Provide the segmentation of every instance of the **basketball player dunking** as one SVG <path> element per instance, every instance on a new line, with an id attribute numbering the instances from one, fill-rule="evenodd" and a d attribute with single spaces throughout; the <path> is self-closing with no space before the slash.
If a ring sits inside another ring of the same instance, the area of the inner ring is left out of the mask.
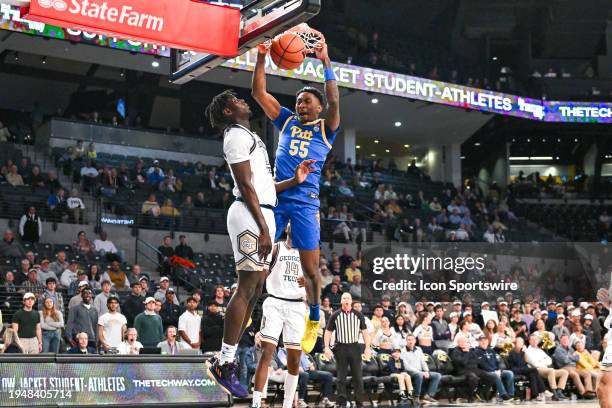
<path id="1" fill-rule="evenodd" d="M 287 223 L 291 222 L 293 234 L 293 246 L 299 250 L 302 267 L 306 281 L 306 289 L 309 306 L 309 317 L 301 344 L 303 350 L 309 354 L 315 346 L 319 324 L 321 285 L 319 270 L 319 246 L 320 236 L 319 213 L 319 182 L 322 169 L 340 125 L 339 94 L 335 77 L 327 51 L 327 45 L 323 44 L 316 52 L 316 57 L 322 61 L 324 69 L 326 99 L 317 88 L 306 87 L 297 92 L 295 113 L 281 105 L 266 89 L 265 58 L 268 50 L 266 46 L 260 45 L 252 83 L 252 94 L 267 116 L 280 131 L 279 142 L 276 154 L 275 177 L 278 182 L 292 177 L 292 170 L 302 159 L 315 159 L 315 171 L 309 174 L 305 182 L 298 186 L 286 190 L 278 195 L 279 205 L 274 209 L 278 240 Z M 319 118 L 327 101 L 327 119 Z"/>
<path id="2" fill-rule="evenodd" d="M 604 323 L 604 326 L 608 331 L 606 335 L 607 346 L 601 362 L 602 377 L 596 390 L 599 402 L 601 408 L 612 408 L 612 312 L 607 317 Z M 601 289 L 598 291 L 597 298 L 605 304 L 608 309 L 610 309 L 612 304 L 612 273 L 611 276 L 611 283 L 609 289 Z"/>
<path id="3" fill-rule="evenodd" d="M 313 161 L 306 160 L 295 165 L 293 176 L 275 184 L 265 144 L 250 128 L 251 111 L 248 104 L 231 91 L 226 91 L 214 97 L 211 103 L 206 109 L 206 115 L 213 127 L 223 131 L 223 154 L 229 166 L 235 187 L 233 193 L 237 200 L 229 207 L 227 218 L 227 227 L 234 254 L 238 279 L 238 286 L 227 307 L 224 322 L 223 340 L 220 356 L 212 359 L 208 374 L 224 391 L 237 397 L 244 398 L 248 397 L 248 390 L 239 382 L 234 361 L 238 342 L 248 324 L 253 309 L 262 291 L 271 259 L 272 242 L 271 237 L 275 235 L 275 224 L 273 210 L 277 200 L 276 193 L 292 187 L 304 181 L 312 169 Z"/>

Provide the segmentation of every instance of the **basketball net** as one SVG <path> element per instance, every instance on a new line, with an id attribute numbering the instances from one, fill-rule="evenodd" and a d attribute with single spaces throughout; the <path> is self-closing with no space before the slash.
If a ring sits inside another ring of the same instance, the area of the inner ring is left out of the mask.
<path id="1" fill-rule="evenodd" d="M 294 34 L 300 37 L 303 41 L 305 46 L 304 51 L 305 54 L 313 54 L 325 44 L 325 39 L 322 33 L 312 28 L 306 23 L 302 23 L 279 34 L 273 39 L 267 40 L 262 44 L 268 49 L 269 49 L 273 41 L 288 33 Z"/>

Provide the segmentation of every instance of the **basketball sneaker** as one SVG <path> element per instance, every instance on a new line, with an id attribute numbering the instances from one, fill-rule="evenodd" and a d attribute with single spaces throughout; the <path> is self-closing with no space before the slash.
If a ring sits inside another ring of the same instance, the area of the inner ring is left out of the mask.
<path id="1" fill-rule="evenodd" d="M 232 362 L 221 365 L 218 358 L 214 357 L 210 367 L 208 369 L 207 374 L 210 379 L 216 382 L 223 391 L 238 398 L 248 398 L 248 391 L 239 381 L 237 373 L 237 368 L 236 364 Z"/>
<path id="2" fill-rule="evenodd" d="M 311 321 L 306 315 L 306 328 L 303 337 L 301 341 L 301 347 L 304 352 L 308 354 L 314 349 L 317 340 L 320 322 L 318 321 Z"/>

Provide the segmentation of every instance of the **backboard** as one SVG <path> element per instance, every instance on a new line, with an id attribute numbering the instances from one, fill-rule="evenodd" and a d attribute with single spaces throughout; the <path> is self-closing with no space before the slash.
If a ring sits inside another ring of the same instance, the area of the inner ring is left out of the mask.
<path id="1" fill-rule="evenodd" d="M 240 33 L 238 49 L 238 55 L 243 54 L 260 43 L 300 23 L 305 22 L 317 15 L 321 8 L 321 0 L 242 0 Z M 171 61 L 171 82 L 178 84 L 184 84 L 216 67 L 234 56 L 221 56 L 181 50 L 172 50 Z"/>

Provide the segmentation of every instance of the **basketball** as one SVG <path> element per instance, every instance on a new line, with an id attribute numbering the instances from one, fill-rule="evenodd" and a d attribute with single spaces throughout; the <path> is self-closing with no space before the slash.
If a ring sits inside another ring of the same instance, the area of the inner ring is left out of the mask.
<path id="1" fill-rule="evenodd" d="M 277 38 L 273 40 L 270 49 L 270 54 L 273 61 L 280 69 L 292 70 L 298 68 L 303 62 L 305 57 L 304 53 L 305 45 L 301 37 L 293 33 L 288 32 L 283 34 Z"/>

